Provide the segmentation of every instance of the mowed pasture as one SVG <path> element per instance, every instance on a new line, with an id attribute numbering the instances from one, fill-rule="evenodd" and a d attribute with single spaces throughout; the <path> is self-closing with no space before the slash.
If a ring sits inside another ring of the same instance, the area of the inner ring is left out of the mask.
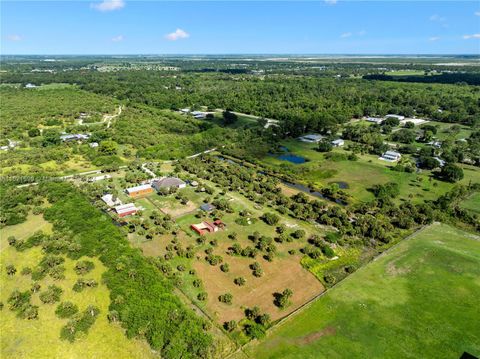
<path id="1" fill-rule="evenodd" d="M 480 215 L 480 192 L 476 192 L 470 196 L 466 199 L 460 204 L 460 207 L 469 211 L 473 213 L 474 214 Z"/>
<path id="2" fill-rule="evenodd" d="M 244 350 L 251 358 L 339 358 L 343 357 L 356 358 L 459 358 L 464 351 L 480 357 L 480 327 L 478 301 L 480 294 L 480 237 L 443 224 L 433 224 L 395 247 L 353 274 L 297 315 L 285 321 L 271 331 L 263 342 L 249 344 Z"/>
<path id="3" fill-rule="evenodd" d="M 108 288 L 102 283 L 102 275 L 105 269 L 101 262 L 96 258 L 80 258 L 79 260 L 88 260 L 94 263 L 95 269 L 81 277 L 88 279 L 94 279 L 100 284 L 94 288 L 88 288 L 79 293 L 72 290 L 73 286 L 80 276 L 75 273 L 74 268 L 77 260 L 66 259 L 62 265 L 65 267 L 65 279 L 55 280 L 48 276 L 38 282 L 43 290 L 53 284 L 59 287 L 63 290 L 60 301 L 54 304 L 45 304 L 40 301 L 38 293 L 32 294 L 31 304 L 38 306 L 38 319 L 29 320 L 17 318 L 16 313 L 9 309 L 8 299 L 13 290 L 17 289 L 23 291 L 30 289 L 33 283 L 30 275 L 21 275 L 21 270 L 26 267 L 34 268 L 43 257 L 41 247 L 36 247 L 20 252 L 8 245 L 7 238 L 12 235 L 19 239 L 26 239 L 36 231 L 41 230 L 47 233 L 51 233 L 51 224 L 45 221 L 41 215 L 29 215 L 26 222 L 13 226 L 7 226 L 0 231 L 1 242 L 0 251 L 1 266 L 0 271 L 0 299 L 4 306 L 1 312 L 0 321 L 0 339 L 1 345 L 0 358 L 56 358 L 60 359 L 69 358 L 75 359 L 88 358 L 153 358 L 154 356 L 146 342 L 127 339 L 120 325 L 109 323 L 107 316 L 110 301 Z M 85 310 L 90 304 L 99 308 L 100 313 L 95 322 L 88 332 L 73 343 L 59 339 L 61 328 L 69 321 L 56 316 L 55 311 L 58 304 L 64 301 L 70 301 L 77 305 L 80 311 Z M 11 264 L 16 267 L 17 273 L 11 277 L 7 275 L 5 267 Z"/>

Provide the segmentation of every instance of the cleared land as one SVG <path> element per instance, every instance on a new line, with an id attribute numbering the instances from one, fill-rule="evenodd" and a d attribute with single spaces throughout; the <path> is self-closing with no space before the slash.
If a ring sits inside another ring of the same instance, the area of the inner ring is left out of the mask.
<path id="1" fill-rule="evenodd" d="M 34 320 L 20 319 L 16 317 L 16 313 L 9 309 L 7 301 L 12 291 L 17 289 L 21 291 L 28 290 L 33 282 L 30 276 L 20 274 L 22 268 L 27 267 L 33 268 L 37 265 L 43 256 L 40 248 L 36 247 L 20 252 L 9 246 L 6 239 L 12 235 L 24 240 L 38 230 L 49 233 L 51 229 L 50 223 L 44 221 L 42 215 L 36 216 L 30 215 L 25 223 L 4 228 L 1 232 L 1 271 L 0 276 L 1 290 L 0 295 L 1 301 L 4 305 L 0 318 L 0 337 L 1 347 L 0 358 L 56 358 L 61 359 L 70 358 L 74 359 L 91 358 L 149 358 L 154 357 L 147 343 L 140 341 L 127 339 L 122 328 L 118 325 L 109 323 L 106 316 L 110 302 L 108 289 L 100 280 L 105 269 L 99 260 L 95 258 L 81 258 L 80 260 L 87 259 L 95 264 L 95 268 L 83 277 L 96 280 L 99 284 L 97 288 L 89 288 L 79 293 L 71 289 L 79 277 L 73 270 L 76 262 L 67 258 L 64 264 L 66 279 L 54 281 L 51 277 L 47 277 L 39 281 L 42 290 L 53 284 L 63 289 L 61 301 L 70 301 L 78 305 L 81 312 L 89 305 L 96 305 L 100 310 L 100 314 L 86 336 L 82 337 L 73 343 L 66 342 L 60 339 L 60 330 L 69 320 L 56 317 L 55 311 L 57 304 L 43 304 L 36 294 L 32 295 L 32 304 L 39 306 L 38 319 Z M 5 269 L 5 265 L 14 264 L 18 272 L 13 276 L 7 276 Z"/>
<path id="2" fill-rule="evenodd" d="M 344 281 L 302 312 L 278 327 L 261 344 L 249 346 L 245 351 L 254 358 L 338 358 L 347 356 L 353 358 L 400 358 L 438 357 L 459 358 L 464 351 L 480 356 L 480 327 L 478 307 L 478 299 L 480 295 L 480 237 L 459 230 L 443 224 L 435 224 L 400 244 Z"/>

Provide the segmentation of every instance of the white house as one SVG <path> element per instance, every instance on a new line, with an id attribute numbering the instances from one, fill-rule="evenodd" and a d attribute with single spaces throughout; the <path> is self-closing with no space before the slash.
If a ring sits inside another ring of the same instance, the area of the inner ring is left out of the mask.
<path id="1" fill-rule="evenodd" d="M 404 120 L 405 118 L 405 116 L 393 114 L 388 114 L 384 117 L 387 118 L 395 118 L 399 120 L 400 121 Z"/>
<path id="2" fill-rule="evenodd" d="M 111 175 L 107 175 L 109 174 L 105 175 L 104 175 L 93 177 L 88 178 L 88 182 L 96 182 L 102 180 L 108 179 L 111 178 Z"/>
<path id="3" fill-rule="evenodd" d="M 395 162 L 401 159 L 401 154 L 397 152 L 393 151 L 386 151 L 386 152 L 382 154 L 382 155 L 379 159 L 391 162 Z"/>
<path id="4" fill-rule="evenodd" d="M 368 117 L 367 116 L 366 121 L 378 124 L 381 124 L 384 120 L 384 118 L 376 117 Z"/>
<path id="5" fill-rule="evenodd" d="M 331 142 L 331 144 L 335 147 L 340 147 L 344 145 L 344 140 L 342 139 L 337 139 Z"/>
<path id="6" fill-rule="evenodd" d="M 321 141 L 324 137 L 324 136 L 317 134 L 310 134 L 299 137 L 299 140 L 303 142 L 312 143 L 317 143 Z"/>

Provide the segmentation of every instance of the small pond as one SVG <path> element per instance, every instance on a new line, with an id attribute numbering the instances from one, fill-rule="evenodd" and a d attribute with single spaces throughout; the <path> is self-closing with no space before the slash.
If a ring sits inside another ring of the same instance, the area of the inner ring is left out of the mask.
<path id="1" fill-rule="evenodd" d="M 290 154 L 283 154 L 277 157 L 277 159 L 278 159 L 290 162 L 296 164 L 301 164 L 306 162 L 307 160 L 303 157 L 292 154 L 288 153 Z"/>

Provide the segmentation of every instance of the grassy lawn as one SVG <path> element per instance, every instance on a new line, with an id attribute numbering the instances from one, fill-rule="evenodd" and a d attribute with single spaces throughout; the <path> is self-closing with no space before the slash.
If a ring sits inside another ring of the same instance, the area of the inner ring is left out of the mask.
<path id="1" fill-rule="evenodd" d="M 55 314 L 56 304 L 43 304 L 39 299 L 38 293 L 32 296 L 32 304 L 39 306 L 38 320 L 19 319 L 14 312 L 8 308 L 7 300 L 13 290 L 18 289 L 22 291 L 29 289 L 33 282 L 30 275 L 20 275 L 21 269 L 28 266 L 32 268 L 38 264 L 43 256 L 40 246 L 22 252 L 18 252 L 7 244 L 7 236 L 14 235 L 18 238 L 27 238 L 37 230 L 50 231 L 50 224 L 44 221 L 42 216 L 29 216 L 28 220 L 21 224 L 4 228 L 1 234 L 1 269 L 0 276 L 1 288 L 0 297 L 5 306 L 0 317 L 0 336 L 1 348 L 0 357 L 5 358 L 148 358 L 153 356 L 146 342 L 126 339 L 122 328 L 118 325 L 109 323 L 106 316 L 110 302 L 108 289 L 100 280 L 105 269 L 99 260 L 95 258 L 80 258 L 94 262 L 95 268 L 83 277 L 87 279 L 94 279 L 100 284 L 95 288 L 88 288 L 78 293 L 71 289 L 79 277 L 73 269 L 77 261 L 72 260 L 67 258 L 64 264 L 66 279 L 55 281 L 49 276 L 39 281 L 43 290 L 53 283 L 64 290 L 60 301 L 71 301 L 78 305 L 81 312 L 89 305 L 96 305 L 100 310 L 100 314 L 86 336 L 81 337 L 73 343 L 65 342 L 60 339 L 60 330 L 67 323 L 68 319 L 60 319 Z M 14 264 L 18 272 L 13 276 L 6 276 L 5 265 Z"/>
<path id="2" fill-rule="evenodd" d="M 308 308 L 272 331 L 264 342 L 246 347 L 246 352 L 254 358 L 338 358 L 347 356 L 353 358 L 439 358 L 459 358 L 464 351 L 480 356 L 480 323 L 478 319 L 478 299 L 480 295 L 480 237 L 459 230 L 443 224 L 434 224 L 407 241 L 402 242 L 387 253 L 349 277 Z"/>
<path id="3" fill-rule="evenodd" d="M 477 192 L 471 195 L 471 196 L 461 203 L 461 207 L 472 212 L 480 215 L 480 192 Z"/>

